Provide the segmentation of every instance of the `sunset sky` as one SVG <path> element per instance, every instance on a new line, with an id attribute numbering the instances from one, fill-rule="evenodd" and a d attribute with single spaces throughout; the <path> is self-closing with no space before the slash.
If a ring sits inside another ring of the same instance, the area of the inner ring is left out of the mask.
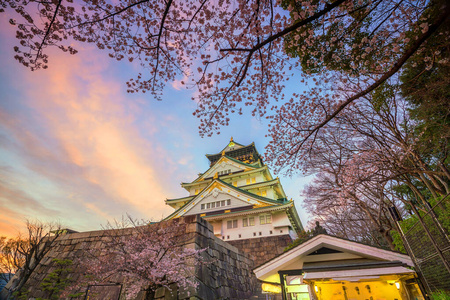
<path id="1" fill-rule="evenodd" d="M 32 72 L 15 61 L 12 47 L 16 43 L 14 29 L 8 22 L 8 18 L 3 16 L 0 22 L 0 235 L 14 236 L 22 230 L 26 219 L 59 222 L 65 227 L 80 231 L 98 229 L 109 220 L 118 219 L 127 213 L 136 218 L 158 220 L 174 211 L 164 204 L 164 199 L 186 196 L 187 192 L 180 187 L 180 183 L 192 181 L 199 172 L 204 172 L 208 167 L 208 161 L 203 154 L 219 152 L 228 142 L 231 135 L 237 143 L 248 144 L 254 141 L 260 153 L 264 153 L 264 147 L 269 140 L 264 137 L 267 128 L 265 123 L 249 116 L 234 116 L 230 126 L 221 130 L 221 134 L 210 138 L 199 138 L 198 130 L 199 121 L 191 114 L 197 105 L 190 100 L 193 90 L 181 90 L 177 82 L 167 85 L 162 101 L 157 101 L 145 94 L 127 94 L 125 82 L 137 72 L 137 67 L 128 63 L 111 60 L 106 54 L 87 44 L 77 45 L 80 54 L 73 56 L 55 51 L 50 52 L 49 69 Z M 302 221 L 306 226 L 307 218 L 301 206 L 300 192 L 306 180 L 300 176 L 291 178 L 279 175 L 289 198 L 294 198 Z"/>

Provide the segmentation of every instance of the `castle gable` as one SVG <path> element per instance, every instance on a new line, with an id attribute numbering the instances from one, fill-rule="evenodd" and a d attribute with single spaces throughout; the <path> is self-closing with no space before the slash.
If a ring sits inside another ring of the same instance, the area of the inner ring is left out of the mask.
<path id="1" fill-rule="evenodd" d="M 243 172 L 246 171 L 256 169 L 256 168 L 250 165 L 246 164 L 234 159 L 224 156 L 223 156 L 212 166 L 195 181 L 197 181 L 206 179 L 211 178 L 216 174 L 219 176 L 226 175 L 233 173 Z"/>
<path id="2" fill-rule="evenodd" d="M 234 187 L 216 178 L 210 185 L 197 195 L 188 203 L 168 217 L 168 219 L 182 216 L 209 213 L 215 211 L 224 211 L 244 207 L 261 207 L 270 206 L 274 204 L 281 205 L 276 201 L 257 196 Z"/>
<path id="3" fill-rule="evenodd" d="M 239 197 L 233 196 L 223 191 L 216 187 L 212 192 L 208 194 L 204 197 L 185 214 L 188 215 L 203 214 L 210 213 L 216 211 L 224 211 L 247 206 L 254 204 L 243 200 Z"/>

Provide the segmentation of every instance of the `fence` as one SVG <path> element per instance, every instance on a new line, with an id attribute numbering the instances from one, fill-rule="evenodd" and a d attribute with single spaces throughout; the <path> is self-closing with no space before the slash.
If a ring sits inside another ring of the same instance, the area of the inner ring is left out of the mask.
<path id="1" fill-rule="evenodd" d="M 435 205 L 429 209 L 427 213 L 418 213 L 414 206 L 413 208 L 418 218 L 417 222 L 405 232 L 403 237 L 407 250 L 414 261 L 418 272 L 426 289 L 429 292 L 434 292 L 440 290 L 450 291 L 450 241 L 449 237 L 450 219 L 450 196 L 448 195 Z"/>

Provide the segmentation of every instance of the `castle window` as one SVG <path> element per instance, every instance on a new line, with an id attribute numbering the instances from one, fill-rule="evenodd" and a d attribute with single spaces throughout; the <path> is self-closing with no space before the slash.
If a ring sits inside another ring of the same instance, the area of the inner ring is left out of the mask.
<path id="1" fill-rule="evenodd" d="M 228 234 L 227 239 L 230 239 L 230 236 Z"/>
<path id="2" fill-rule="evenodd" d="M 262 234 L 262 232 L 259 232 L 259 236 L 263 235 Z"/>
<path id="3" fill-rule="evenodd" d="M 270 235 L 271 234 L 274 232 L 270 231 Z"/>
<path id="4" fill-rule="evenodd" d="M 256 179 L 254 176 L 252 179 L 251 177 L 251 182 L 254 183 L 256 183 Z"/>
<path id="5" fill-rule="evenodd" d="M 248 218 L 243 218 L 243 227 L 253 226 L 255 225 L 254 222 L 254 217 L 250 217 Z"/>
<path id="6" fill-rule="evenodd" d="M 236 187 L 237 187 L 237 181 L 235 181 L 231 184 Z"/>
<path id="7" fill-rule="evenodd" d="M 239 238 L 241 238 L 241 234 L 239 234 Z"/>
<path id="8" fill-rule="evenodd" d="M 253 236 L 256 236 L 256 232 L 255 233 L 254 231 Z"/>
<path id="9" fill-rule="evenodd" d="M 227 223 L 227 229 L 237 228 L 238 226 L 238 220 L 228 220 Z"/>
<path id="10" fill-rule="evenodd" d="M 265 190 L 261 192 L 262 197 L 263 196 L 267 196 L 267 191 Z"/>
<path id="11" fill-rule="evenodd" d="M 217 208 L 225 206 L 227 206 L 231 205 L 231 199 L 227 199 L 229 200 L 224 200 L 212 202 L 204 204 L 201 204 L 201 210 L 213 208 Z"/>
<path id="12" fill-rule="evenodd" d="M 247 178 L 246 180 L 246 184 L 250 184 L 250 178 Z"/>
<path id="13" fill-rule="evenodd" d="M 261 215 L 260 218 L 260 223 L 261 225 L 268 224 L 272 223 L 271 215 L 269 214 L 265 215 Z"/>

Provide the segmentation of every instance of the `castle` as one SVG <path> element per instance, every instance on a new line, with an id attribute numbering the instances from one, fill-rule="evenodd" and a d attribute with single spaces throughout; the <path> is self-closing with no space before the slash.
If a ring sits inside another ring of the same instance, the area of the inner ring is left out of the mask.
<path id="1" fill-rule="evenodd" d="M 213 227 L 213 231 L 215 236 L 235 246 L 243 252 L 253 254 L 256 265 L 264 262 L 278 254 L 303 230 L 302 224 L 295 207 L 293 200 L 288 200 L 278 177 L 274 178 L 267 166 L 263 162 L 254 144 L 245 146 L 236 142 L 231 138 L 230 142 L 218 153 L 205 155 L 211 163 L 209 169 L 199 175 L 194 181 L 187 183 L 181 183 L 181 186 L 189 192 L 189 196 L 175 199 L 166 199 L 166 203 L 176 210 L 165 219 L 168 220 L 184 216 L 198 215 L 210 223 Z M 269 248 L 273 251 L 259 251 Z"/>

